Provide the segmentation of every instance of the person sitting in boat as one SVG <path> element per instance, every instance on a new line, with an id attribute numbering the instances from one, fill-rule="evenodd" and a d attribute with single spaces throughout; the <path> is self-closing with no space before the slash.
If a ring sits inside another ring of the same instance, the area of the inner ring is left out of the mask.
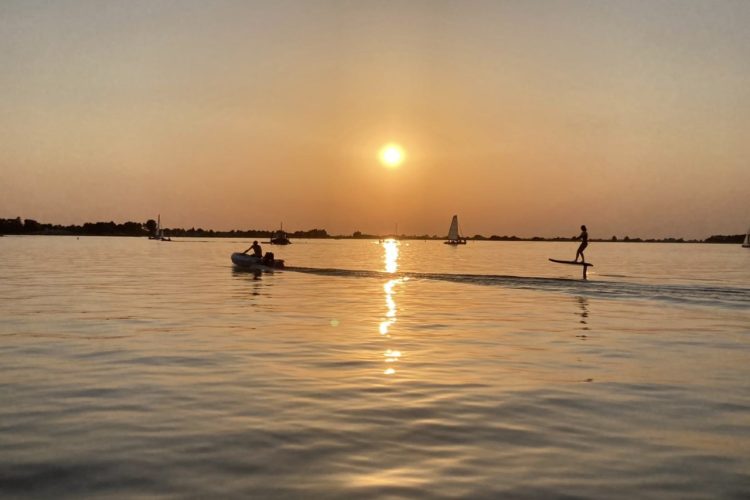
<path id="1" fill-rule="evenodd" d="M 582 233 L 573 239 L 577 240 L 581 240 L 581 243 L 576 253 L 575 262 L 578 262 L 579 255 L 581 257 L 581 261 L 585 264 L 585 258 L 583 252 L 588 244 L 588 235 L 586 226 L 582 224 L 581 229 Z"/>
<path id="2" fill-rule="evenodd" d="M 243 252 L 241 253 L 246 254 L 251 250 L 253 250 L 253 256 L 259 258 L 257 259 L 262 259 L 263 257 L 262 249 L 260 245 L 256 239 L 250 247 Z"/>

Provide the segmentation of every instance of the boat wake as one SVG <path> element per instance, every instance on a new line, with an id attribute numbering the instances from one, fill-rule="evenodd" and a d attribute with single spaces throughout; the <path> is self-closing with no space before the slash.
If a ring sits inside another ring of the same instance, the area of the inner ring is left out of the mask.
<path id="1" fill-rule="evenodd" d="M 443 281 L 484 286 L 497 286 L 509 288 L 562 293 L 609 299 L 637 299 L 666 301 L 675 303 L 736 308 L 750 308 L 750 288 L 728 287 L 716 285 L 681 285 L 649 284 L 609 281 L 587 281 L 576 279 L 514 276 L 510 275 L 485 275 L 405 272 L 390 273 L 382 271 L 354 270 L 327 268 L 288 267 L 284 270 L 335 277 L 351 277 L 385 279 L 395 279 L 402 278 Z"/>

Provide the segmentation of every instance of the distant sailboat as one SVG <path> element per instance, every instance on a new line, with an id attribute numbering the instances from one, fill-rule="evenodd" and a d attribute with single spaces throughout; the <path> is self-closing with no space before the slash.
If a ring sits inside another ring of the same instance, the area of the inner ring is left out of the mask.
<path id="1" fill-rule="evenodd" d="M 448 240 L 443 244 L 456 245 L 466 244 L 467 240 L 465 238 L 461 237 L 459 232 L 457 215 L 454 215 L 451 222 L 448 235 Z"/>
<path id="2" fill-rule="evenodd" d="M 149 239 L 161 241 L 171 241 L 171 237 L 165 237 L 164 231 L 161 227 L 160 222 L 160 213 L 157 218 L 157 225 L 155 231 L 153 235 L 149 236 Z"/>
<path id="3" fill-rule="evenodd" d="M 750 248 L 750 228 L 749 228 L 745 237 L 744 241 L 742 245 L 745 248 Z"/>
<path id="4" fill-rule="evenodd" d="M 158 215 L 156 228 L 155 229 L 153 234 L 149 236 L 149 239 L 153 240 L 157 240 L 159 239 L 160 229 L 160 215 Z"/>
<path id="5" fill-rule="evenodd" d="M 288 238 L 287 234 L 283 230 L 283 224 L 282 222 L 280 228 L 270 240 L 270 244 L 284 245 L 291 244 L 291 242 Z"/>

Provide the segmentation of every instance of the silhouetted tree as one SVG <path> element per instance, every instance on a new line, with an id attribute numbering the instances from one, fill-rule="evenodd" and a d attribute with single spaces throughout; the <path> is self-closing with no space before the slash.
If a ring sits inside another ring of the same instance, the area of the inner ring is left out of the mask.
<path id="1" fill-rule="evenodd" d="M 144 233 L 143 226 L 138 223 L 129 221 L 117 227 L 122 227 L 122 234 L 133 236 L 142 236 Z"/>
<path id="2" fill-rule="evenodd" d="M 41 229 L 41 225 L 35 220 L 29 219 L 25 219 L 24 222 L 24 232 L 29 233 L 35 232 L 40 230 Z"/>
<path id="3" fill-rule="evenodd" d="M 712 235 L 704 241 L 707 243 L 724 243 L 739 244 L 743 242 L 745 235 L 741 234 L 736 235 Z"/>
<path id="4" fill-rule="evenodd" d="M 0 233 L 11 234 L 22 234 L 24 229 L 22 222 L 20 217 L 13 219 L 0 219 Z"/>

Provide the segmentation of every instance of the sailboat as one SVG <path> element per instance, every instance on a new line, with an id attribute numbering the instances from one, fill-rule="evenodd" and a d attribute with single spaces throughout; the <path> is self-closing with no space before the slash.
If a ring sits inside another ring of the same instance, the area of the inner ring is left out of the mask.
<path id="1" fill-rule="evenodd" d="M 448 240 L 444 242 L 444 244 L 453 245 L 457 245 L 466 244 L 467 239 L 460 236 L 459 232 L 457 215 L 454 215 L 451 222 L 448 235 Z"/>
<path id="2" fill-rule="evenodd" d="M 153 235 L 149 236 L 149 239 L 153 240 L 164 241 L 171 241 L 171 238 L 164 235 L 164 231 L 161 227 L 160 222 L 160 213 L 157 218 L 157 225 L 155 231 Z"/>
<path id="3" fill-rule="evenodd" d="M 280 228 L 270 240 L 271 245 L 272 244 L 284 245 L 291 244 L 291 242 L 288 238 L 287 234 L 283 230 L 283 224 L 282 222 Z"/>
<path id="4" fill-rule="evenodd" d="M 742 247 L 746 248 L 750 248 L 750 228 L 749 228 L 745 237 Z"/>

